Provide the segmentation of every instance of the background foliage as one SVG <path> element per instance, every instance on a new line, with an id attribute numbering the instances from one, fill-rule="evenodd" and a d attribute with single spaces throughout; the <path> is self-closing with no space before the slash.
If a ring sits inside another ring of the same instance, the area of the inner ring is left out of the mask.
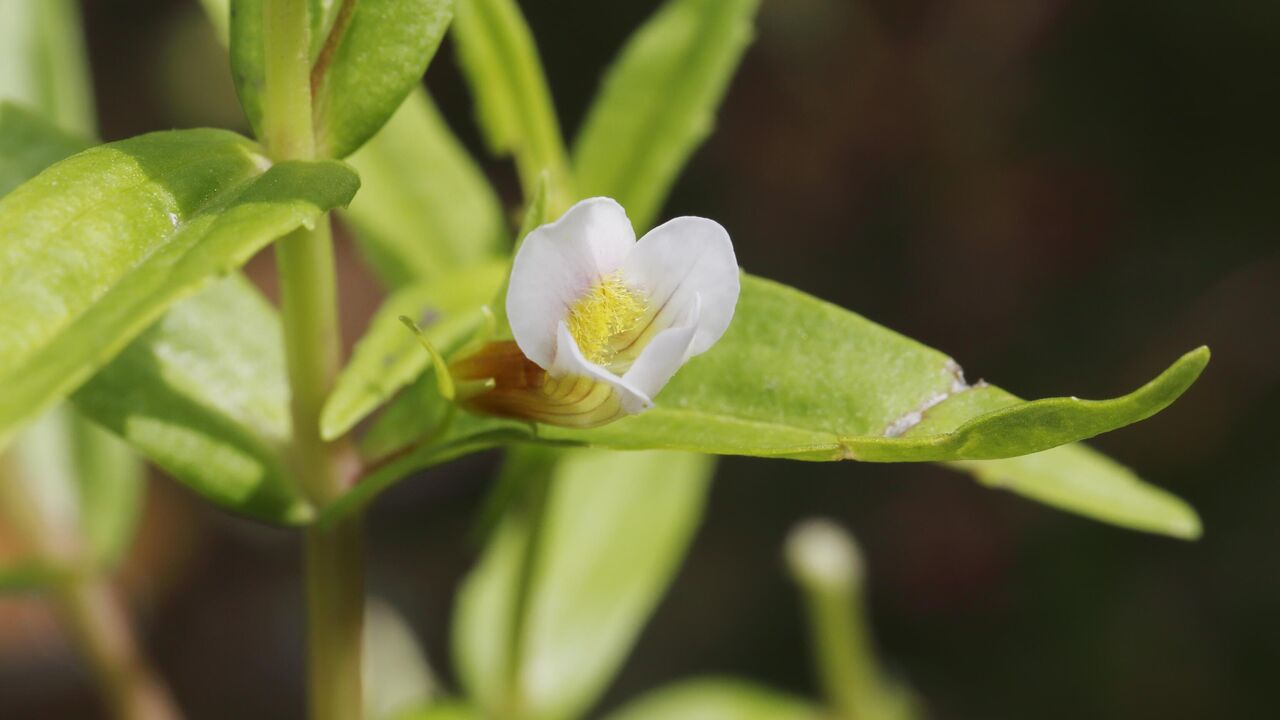
<path id="1" fill-rule="evenodd" d="M 1280 643 L 1273 612 L 1280 592 L 1266 564 L 1277 466 L 1261 449 L 1275 428 L 1265 409 L 1275 395 L 1276 220 L 1265 181 L 1275 160 L 1276 81 L 1265 70 L 1280 18 L 1244 4 L 1112 8 L 1099 3 L 1044 0 L 1013 9 L 969 3 L 764 3 L 760 31 L 709 144 L 696 158 L 664 214 L 695 212 L 718 218 L 733 231 L 743 265 L 831 300 L 964 359 L 971 379 L 989 375 L 1025 397 L 1045 396 L 1067 387 L 1092 396 L 1119 395 L 1185 348 L 1206 340 L 1218 354 L 1215 368 L 1175 412 L 1097 443 L 1197 505 L 1209 532 L 1200 545 L 1187 546 L 1101 527 L 986 491 L 929 467 L 819 466 L 723 460 L 708 519 L 676 587 L 612 693 L 615 700 L 694 672 L 731 671 L 802 691 L 807 682 L 797 604 L 778 563 L 783 529 L 799 516 L 822 511 L 852 522 L 866 546 L 884 654 L 944 716 L 1041 717 L 1049 706 L 1064 717 L 1248 715 L 1266 706 L 1266 663 Z M 150 521 L 214 529 L 182 562 L 195 561 L 191 573 L 169 577 L 155 551 L 142 550 L 130 566 L 152 579 L 158 661 L 175 675 L 176 691 L 212 717 L 258 711 L 264 717 L 296 714 L 288 653 L 299 647 L 291 539 L 214 513 L 178 492 L 162 491 Z M 239 123 L 233 99 L 210 92 L 205 77 L 225 82 L 225 63 L 186 3 L 86 3 L 105 140 L 174 125 Z M 435 657 L 444 659 L 450 592 L 472 557 L 456 545 L 491 473 L 480 459 L 394 491 L 371 517 L 372 588 L 408 612 Z M 528 4 L 567 132 L 577 128 L 604 63 L 656 2 L 632 2 L 606 8 L 569 1 Z M 451 52 L 443 52 L 428 79 L 448 122 L 475 151 L 481 147 Z M 351 339 L 371 309 L 372 284 L 348 261 L 343 279 Z M 268 644 L 259 668 L 239 662 L 255 652 L 223 634 L 200 636 L 228 618 L 243 618 L 245 643 Z M 23 693 L 0 700 L 46 709 L 58 688 L 3 679 Z M 510 199 L 516 179 L 508 167 L 487 166 Z M 67 711 L 81 718 L 95 706 L 70 695 Z M 275 599 L 279 615 L 254 613 Z M 168 36 L 168 51 L 149 49 Z"/>

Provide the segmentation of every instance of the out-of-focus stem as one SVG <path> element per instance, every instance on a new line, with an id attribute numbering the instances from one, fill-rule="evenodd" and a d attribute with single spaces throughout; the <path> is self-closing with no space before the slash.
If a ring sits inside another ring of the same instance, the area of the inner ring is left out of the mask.
<path id="1" fill-rule="evenodd" d="M 792 573 L 804 594 L 815 663 L 829 708 L 840 720 L 882 720 L 898 717 L 901 703 L 893 702 L 877 665 L 866 620 L 862 587 L 863 566 L 860 554 L 850 537 L 836 525 L 825 521 L 808 521 L 797 527 L 787 541 L 787 559 Z"/>
<path id="2" fill-rule="evenodd" d="M 49 590 L 66 627 L 79 650 L 92 669 L 97 683 L 116 720 L 179 720 L 181 716 L 166 687 L 143 656 L 128 612 L 107 579 L 98 571 L 85 567 L 78 538 L 53 535 L 59 531 L 38 521 L 42 514 L 24 483 L 30 479 L 21 477 L 10 456 L 0 456 L 0 510 L 35 560 L 48 567 L 59 576 Z"/>
<path id="3" fill-rule="evenodd" d="M 103 690 L 117 720 L 177 720 L 180 715 L 167 690 L 140 652 L 128 615 L 118 595 L 103 577 L 73 575 L 58 588 L 57 599 L 64 622 L 91 666 L 99 685 Z"/>

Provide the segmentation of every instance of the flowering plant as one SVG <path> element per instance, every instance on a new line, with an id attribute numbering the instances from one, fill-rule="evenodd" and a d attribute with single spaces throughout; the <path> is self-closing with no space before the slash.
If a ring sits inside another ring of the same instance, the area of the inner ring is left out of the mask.
<path id="1" fill-rule="evenodd" d="M 219 507 L 304 533 L 307 575 L 310 708 L 313 718 L 351 720 L 366 712 L 360 674 L 364 599 L 361 519 L 365 506 L 392 484 L 466 454 L 501 446 L 507 457 L 485 553 L 459 594 L 454 657 L 463 688 L 457 700 L 421 698 L 417 717 L 568 718 L 588 712 L 621 662 L 691 540 L 717 454 L 819 461 L 935 462 L 1050 505 L 1135 529 L 1191 538 L 1200 531 L 1194 510 L 1078 442 L 1146 418 L 1177 400 L 1208 363 L 1207 349 L 1192 350 L 1136 392 L 1100 402 L 1068 397 L 1026 401 L 985 382 L 969 384 L 953 359 L 843 309 L 739 269 L 729 231 L 710 219 L 681 216 L 649 229 L 681 167 L 703 138 L 751 33 L 756 0 L 668 0 L 621 51 L 570 153 L 564 145 L 531 35 L 513 0 L 204 0 L 229 47 L 233 77 L 256 139 L 219 129 L 173 130 L 96 145 L 71 3 L 61 0 L 13 0 L 2 47 L 16 54 L 0 108 L 0 444 L 11 455 L 0 482 L 4 512 L 29 541 L 29 555 L 0 572 L 0 585 L 43 588 L 63 599 L 91 638 L 122 611 L 109 602 L 108 573 L 131 534 L 142 457 Z M 478 121 L 494 155 L 513 158 L 523 193 L 524 225 L 513 234 L 497 196 L 439 117 L 419 80 L 448 30 L 476 100 Z M 821 633 L 841 633 L 839 604 L 856 603 L 854 555 L 837 530 L 809 528 L 793 542 L 797 576 L 813 598 Z M 349 359 L 341 356 L 330 217 L 336 210 L 388 292 Z M 769 717 L 810 717 L 817 709 L 755 688 L 716 685 L 645 701 L 619 717 L 691 717 L 711 706 L 773 708 Z M 153 674 L 112 669 L 137 662 L 131 642 L 114 637 L 96 657 L 121 717 L 173 718 L 178 711 Z M 880 678 L 823 659 L 832 714 L 905 716 L 913 711 Z M 275 249 L 282 298 L 271 306 L 236 270 L 268 245 Z M 94 457 L 53 478 L 48 437 L 93 444 Z M 42 499 L 56 481 L 67 485 L 61 514 Z"/>

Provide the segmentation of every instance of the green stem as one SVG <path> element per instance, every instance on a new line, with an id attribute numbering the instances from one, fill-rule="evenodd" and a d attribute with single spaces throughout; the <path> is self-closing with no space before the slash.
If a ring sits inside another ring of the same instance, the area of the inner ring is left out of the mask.
<path id="1" fill-rule="evenodd" d="M 309 698 L 312 720 L 358 720 L 362 715 L 361 653 L 363 624 L 364 575 L 362 522 L 358 512 L 328 528 L 311 528 L 306 531 L 305 544 L 309 659 L 308 670 Z"/>
<path id="2" fill-rule="evenodd" d="M 301 229 L 276 242 L 276 252 L 291 398 L 294 465 L 304 491 L 320 509 L 345 493 L 356 475 L 349 442 L 326 443 L 319 435 L 321 410 L 337 375 L 341 350 L 337 311 L 336 274 L 329 220 L 325 218 L 313 230 Z M 304 545 L 307 602 L 309 703 L 312 720 L 360 720 L 362 715 L 361 652 L 364 589 L 362 532 L 359 514 L 330 527 L 307 529 Z M 308 0 L 264 0 L 265 80 L 264 139 L 268 151 L 276 161 L 313 159 L 316 151 L 313 124 Z"/>

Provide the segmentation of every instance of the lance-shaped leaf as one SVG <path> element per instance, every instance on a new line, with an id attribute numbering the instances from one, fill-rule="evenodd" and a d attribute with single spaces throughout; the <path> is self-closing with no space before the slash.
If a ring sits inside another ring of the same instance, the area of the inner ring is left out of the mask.
<path id="1" fill-rule="evenodd" d="M 607 716 L 607 720 L 647 720 L 659 718 L 666 720 L 820 720 L 827 716 L 822 709 L 802 699 L 743 681 L 729 678 L 701 678 L 685 681 L 647 693 Z"/>
<path id="2" fill-rule="evenodd" d="M 0 442 L 18 425 L 79 385 L 156 319 L 171 303 L 198 290 L 210 277 L 236 268 L 267 243 L 301 226 L 313 223 L 326 211 L 351 199 L 359 180 L 349 168 L 337 162 L 291 162 L 269 167 L 252 143 L 233 133 L 213 130 L 189 130 L 151 134 L 91 149 L 58 163 L 0 200 L 0 327 L 0 387 L 7 389 L 0 401 Z"/>
<path id="3" fill-rule="evenodd" d="M 382 130 L 349 160 L 360 173 L 363 189 L 342 216 L 354 226 L 360 249 L 388 288 L 445 277 L 458 268 L 494 258 L 510 244 L 503 210 L 486 178 L 446 124 L 424 90 L 413 91 Z"/>
<path id="4" fill-rule="evenodd" d="M 84 138 L 96 134 L 87 63 L 80 30 L 78 3 L 73 0 L 6 0 L 0 3 L 0 99 L 18 102 L 35 110 L 55 126 Z"/>
<path id="5" fill-rule="evenodd" d="M 222 507 L 277 524 L 297 524 L 311 519 L 313 512 L 290 480 L 283 459 L 291 430 L 281 328 L 274 308 L 239 274 L 234 274 L 193 297 L 178 303 L 72 396 L 79 410 L 127 440 L 135 449 L 196 492 Z"/>
<path id="6" fill-rule="evenodd" d="M 1192 384 L 1209 360 L 1205 348 L 1187 354 L 1154 380 L 1130 394 L 1101 402 L 1059 397 L 1027 403 L 990 385 L 968 386 L 957 364 L 945 355 L 833 305 L 773 282 L 745 275 L 736 315 L 727 333 L 713 349 L 691 360 L 659 395 L 654 409 L 590 431 L 539 425 L 537 435 L 542 439 L 621 449 L 663 448 L 813 460 L 859 460 L 881 462 L 997 459 L 1036 452 L 1084 439 L 1142 420 L 1167 406 Z"/>
<path id="7" fill-rule="evenodd" d="M 807 460 L 924 461 L 988 460 L 1035 453 L 1087 438 L 1143 419 L 1166 407 L 1191 385 L 1208 362 L 1208 349 L 1193 350 L 1152 381 L 1131 394 L 1103 402 L 1064 398 L 1025 402 L 984 382 L 970 387 L 951 358 L 848 311 L 773 282 L 744 275 L 739 305 L 729 330 L 714 348 L 690 361 L 657 397 L 653 409 L 589 431 L 462 415 L 449 434 L 402 455 L 377 473 L 379 487 L 389 483 L 386 473 L 404 473 L 451 457 L 450 450 L 519 436 L 559 444 L 580 444 L 613 449 L 669 449 Z M 1036 463 L 965 464 L 964 471 L 1001 480 L 1004 487 L 1037 500 L 1103 520 L 1183 537 L 1194 536 L 1199 521 L 1187 505 L 1084 449 L 1050 455 Z M 422 431 L 409 422 L 398 428 L 379 425 L 376 455 L 388 455 L 409 446 Z M 438 401 L 420 393 L 403 400 L 422 408 Z"/>
<path id="8" fill-rule="evenodd" d="M 459 60 L 474 97 L 477 119 L 491 150 L 497 154 L 513 154 L 524 193 L 531 196 L 544 170 L 549 176 L 552 215 L 556 216 L 568 207 L 574 196 L 563 139 L 545 75 L 532 33 L 514 0 L 458 0 L 452 34 L 456 44 Z"/>
<path id="9" fill-rule="evenodd" d="M 562 453 L 518 447 L 505 470 L 526 486 L 548 481 L 541 499 L 512 509 L 497 528 L 481 560 L 461 590 L 454 639 L 455 661 L 469 696 L 494 714 L 504 707 L 519 707 L 525 718 L 569 718 L 581 716 L 594 703 L 614 675 L 674 575 L 698 524 L 713 464 L 706 456 L 660 452 L 626 454 L 580 451 Z"/>
<path id="10" fill-rule="evenodd" d="M 356 150 L 377 132 L 419 82 L 442 39 L 452 15 L 452 0 L 337 0 L 325 3 L 312 0 L 312 66 L 313 116 L 318 154 L 323 157 L 343 158 Z M 265 85 L 263 15 L 263 0 L 232 0 L 230 43 L 233 73 L 241 103 L 259 136 L 262 132 L 262 95 Z"/>
<path id="11" fill-rule="evenodd" d="M 371 320 L 369 328 L 356 346 L 352 359 L 339 376 L 322 412 L 321 435 L 328 439 L 339 437 L 398 391 L 418 378 L 430 363 L 430 358 L 400 320 L 401 316 L 412 318 L 423 328 L 434 346 L 449 354 L 479 332 L 486 321 L 479 307 L 492 300 L 507 271 L 507 263 L 492 261 L 431 282 L 408 286 L 389 297 Z"/>
<path id="12" fill-rule="evenodd" d="M 639 232 L 650 226 L 687 158 L 712 131 L 715 114 L 742 55 L 753 35 L 752 22 L 760 0 L 669 0 L 631 38 L 607 74 L 600 93 L 592 105 L 574 145 L 573 172 L 581 196 L 609 196 L 621 202 Z"/>

